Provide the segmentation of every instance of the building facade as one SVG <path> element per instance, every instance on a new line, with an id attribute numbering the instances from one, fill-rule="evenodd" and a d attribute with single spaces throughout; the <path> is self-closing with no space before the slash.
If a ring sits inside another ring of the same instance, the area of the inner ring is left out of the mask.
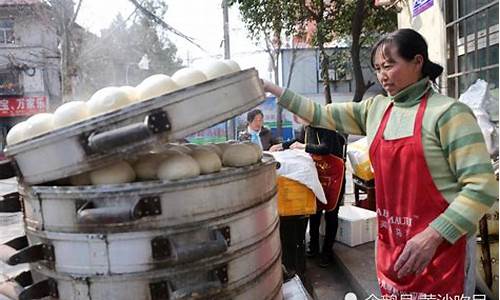
<path id="1" fill-rule="evenodd" d="M 499 41 L 498 37 L 499 13 L 499 0 L 422 0 L 418 1 L 402 0 L 395 3 L 402 9 L 398 15 L 398 28 L 414 28 L 425 37 L 429 45 L 429 53 L 430 59 L 442 65 L 445 70 L 439 82 L 442 92 L 452 97 L 458 98 L 472 84 L 478 79 L 482 79 L 489 83 L 490 89 L 497 90 L 499 78 Z M 419 4 L 423 9 L 419 10 Z"/>
<path id="2" fill-rule="evenodd" d="M 8 130 L 17 123 L 36 113 L 48 111 L 61 103 L 61 89 L 60 58 L 57 33 L 53 15 L 50 8 L 40 0 L 0 0 L 0 146 L 3 150 L 5 143 L 5 137 Z"/>

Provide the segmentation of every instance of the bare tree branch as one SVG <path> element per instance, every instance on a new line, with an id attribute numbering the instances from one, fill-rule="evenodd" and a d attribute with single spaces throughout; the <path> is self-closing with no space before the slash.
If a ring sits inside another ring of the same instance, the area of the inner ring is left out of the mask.
<path id="1" fill-rule="evenodd" d="M 203 51 L 207 53 L 208 51 L 204 49 L 204 48 L 194 41 L 194 39 L 184 34 L 171 26 L 164 21 L 159 17 L 149 10 L 143 6 L 136 0 L 128 0 L 131 2 L 148 18 L 165 28 L 165 29 L 186 40 L 190 43 L 194 45 Z"/>
<path id="2" fill-rule="evenodd" d="M 74 24 L 80 10 L 82 2 L 83 2 L 83 0 L 79 0 L 77 7 L 69 24 L 71 25 L 69 26 L 73 26 L 73 24 Z"/>

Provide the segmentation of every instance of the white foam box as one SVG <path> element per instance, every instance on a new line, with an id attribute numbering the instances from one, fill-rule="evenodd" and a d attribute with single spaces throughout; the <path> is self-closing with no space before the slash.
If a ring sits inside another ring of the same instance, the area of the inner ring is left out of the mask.
<path id="1" fill-rule="evenodd" d="M 377 235 L 377 214 L 373 211 L 349 205 L 339 207 L 338 221 L 339 221 L 337 234 L 336 236 L 336 240 L 351 247 L 370 242 L 375 240 Z"/>

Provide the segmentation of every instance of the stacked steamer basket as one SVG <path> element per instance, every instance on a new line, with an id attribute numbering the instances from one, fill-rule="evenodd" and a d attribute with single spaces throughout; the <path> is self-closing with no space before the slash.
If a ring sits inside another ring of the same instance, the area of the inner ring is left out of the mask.
<path id="1" fill-rule="evenodd" d="M 281 299 L 282 285 L 276 192 L 275 161 L 265 156 L 259 163 L 240 168 L 224 168 L 222 172 L 174 181 L 160 180 L 108 185 L 82 186 L 61 186 L 59 179 L 94 169 L 168 141 L 179 139 L 247 111 L 265 99 L 256 70 L 249 69 L 198 84 L 66 127 L 8 147 L 6 153 L 12 161 L 2 166 L 4 178 L 12 167 L 19 180 L 19 192 L 24 214 L 26 237 L 17 238 L 2 245 L 13 250 L 6 261 L 10 264 L 30 263 L 30 272 L 22 274 L 13 280 L 23 287 L 19 299 L 202 299 Z M 9 195 L 1 207 L 12 209 L 20 204 L 14 195 Z"/>

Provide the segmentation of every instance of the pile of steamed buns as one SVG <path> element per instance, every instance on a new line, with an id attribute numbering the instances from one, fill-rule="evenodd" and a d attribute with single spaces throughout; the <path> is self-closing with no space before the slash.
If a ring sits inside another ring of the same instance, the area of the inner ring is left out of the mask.
<path id="1" fill-rule="evenodd" d="M 78 186 L 85 185 L 119 184 L 137 181 L 158 180 L 179 180 L 217 172 L 226 167 L 241 167 L 253 164 L 260 161 L 262 157 L 262 151 L 259 146 L 251 143 L 228 142 L 224 143 L 202 145 L 190 144 L 173 144 L 161 145 L 157 150 L 136 156 L 132 159 L 124 160 L 68 178 L 69 184 Z M 163 74 L 152 75 L 144 80 L 137 86 L 106 87 L 94 93 L 88 101 L 73 101 L 65 103 L 56 109 L 54 113 L 41 113 L 34 115 L 28 119 L 15 125 L 8 133 L 6 139 L 9 146 L 51 131 L 60 128 L 106 113 L 114 111 L 135 103 L 153 98 L 224 75 L 240 71 L 239 65 L 230 59 L 221 61 L 208 61 L 199 65 L 195 68 L 184 68 L 179 70 L 170 77 Z"/>
<path id="2" fill-rule="evenodd" d="M 92 95 L 88 101 L 73 101 L 65 103 L 57 108 L 53 113 L 40 113 L 32 116 L 28 119 L 15 125 L 7 134 L 6 141 L 9 146 L 29 139 L 62 127 L 68 126 L 86 119 L 117 110 L 129 105 L 156 97 L 224 75 L 240 71 L 239 65 L 235 62 L 231 60 L 212 60 L 200 63 L 196 68 L 184 68 L 177 71 L 170 77 L 163 74 L 158 74 L 148 77 L 135 87 L 130 86 L 112 87 L 107 87 L 97 91 Z"/>
<path id="3" fill-rule="evenodd" d="M 69 178 L 69 184 L 78 186 L 85 185 L 120 184 L 137 181 L 160 180 L 179 180 L 218 172 L 225 167 L 242 167 L 254 164 L 260 161 L 262 157 L 262 152 L 259 145 L 245 142 L 243 143 L 230 142 L 222 143 L 201 145 L 191 144 L 169 144 L 163 145 L 158 149 L 151 152 L 139 155 L 131 159 L 120 161 L 86 173 L 76 175 Z"/>

